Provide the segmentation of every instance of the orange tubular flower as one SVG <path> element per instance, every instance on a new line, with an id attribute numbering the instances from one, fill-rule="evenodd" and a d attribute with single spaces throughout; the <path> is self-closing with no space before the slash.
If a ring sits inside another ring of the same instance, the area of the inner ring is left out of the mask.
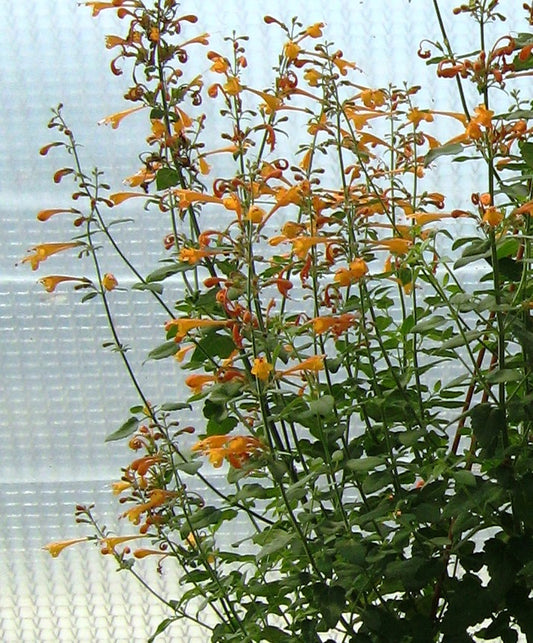
<path id="1" fill-rule="evenodd" d="M 216 468 L 220 467 L 226 459 L 232 467 L 239 469 L 252 457 L 258 455 L 267 450 L 266 445 L 256 438 L 251 436 L 241 436 L 215 435 L 203 439 L 193 445 L 192 450 L 197 451 L 207 456 L 212 465 Z"/>
<path id="2" fill-rule="evenodd" d="M 495 227 L 499 225 L 503 219 L 503 215 L 501 211 L 497 210 L 496 206 L 491 206 L 486 208 L 483 216 L 482 221 L 492 227 Z"/>
<path id="3" fill-rule="evenodd" d="M 136 0 L 113 0 L 109 1 L 88 1 L 84 2 L 85 6 L 92 7 L 92 16 L 94 17 L 98 16 L 101 11 L 108 9 L 117 9 L 129 7 L 133 8 L 139 6 L 139 2 Z"/>
<path id="4" fill-rule="evenodd" d="M 288 41 L 284 47 L 284 54 L 287 59 L 291 61 L 295 60 L 300 52 L 302 50 L 297 43 L 293 41 Z"/>
<path id="5" fill-rule="evenodd" d="M 166 323 L 165 328 L 168 331 L 177 326 L 176 341 L 180 341 L 189 331 L 198 328 L 215 327 L 228 326 L 228 321 L 224 320 L 220 320 L 185 318 L 178 319 L 173 319 Z"/>
<path id="6" fill-rule="evenodd" d="M 130 192 L 119 192 L 109 196 L 109 200 L 115 205 L 118 205 L 127 200 L 133 198 L 139 197 L 148 198 L 149 195 L 143 192 L 142 193 Z"/>
<path id="7" fill-rule="evenodd" d="M 100 542 L 102 549 L 102 553 L 105 554 L 112 553 L 115 547 L 120 544 L 136 539 L 143 538 L 143 535 L 131 535 L 127 536 L 123 536 L 109 537 L 103 538 Z"/>
<path id="8" fill-rule="evenodd" d="M 72 213 L 81 214 L 81 212 L 74 208 L 70 208 L 66 209 L 62 208 L 56 208 L 52 209 L 41 210 L 37 215 L 37 219 L 42 222 L 46 221 L 53 216 L 59 213 Z"/>
<path id="9" fill-rule="evenodd" d="M 397 237 L 382 239 L 378 241 L 370 242 L 377 246 L 377 249 L 389 250 L 392 254 L 401 255 L 407 254 L 412 245 L 412 241 L 408 239 Z"/>
<path id="10" fill-rule="evenodd" d="M 317 373 L 322 370 L 324 370 L 324 355 L 316 355 L 305 359 L 304 361 L 289 368 L 283 371 L 276 373 L 280 376 L 284 376 L 306 372 L 312 372 Z"/>
<path id="11" fill-rule="evenodd" d="M 315 317 L 312 321 L 313 329 L 315 333 L 320 334 L 330 331 L 337 337 L 341 334 L 349 329 L 353 324 L 355 317 L 352 313 L 346 313 L 338 316 L 323 316 Z"/>
<path id="12" fill-rule="evenodd" d="M 273 366 L 267 361 L 265 357 L 259 357 L 254 359 L 254 363 L 252 368 L 251 373 L 256 376 L 259 380 L 264 381 L 268 380 L 270 373 L 273 369 Z"/>
<path id="13" fill-rule="evenodd" d="M 56 242 L 52 243 L 47 243 L 38 245 L 32 248 L 30 252 L 34 253 L 22 259 L 21 263 L 29 262 L 31 264 L 32 270 L 37 270 L 41 262 L 45 260 L 49 257 L 59 252 L 83 245 L 81 242 Z"/>
<path id="14" fill-rule="evenodd" d="M 127 517 L 133 524 L 138 524 L 141 514 L 150 511 L 155 508 L 159 507 L 169 500 L 174 498 L 178 495 L 178 492 L 161 489 L 154 489 L 149 492 L 149 499 L 146 503 L 142 503 L 133 507 L 122 514 L 123 517 Z"/>
<path id="15" fill-rule="evenodd" d="M 58 284 L 64 282 L 71 281 L 75 281 L 85 283 L 90 283 L 84 278 L 80 278 L 76 277 L 55 275 L 51 275 L 46 277 L 41 278 L 39 281 L 44 287 L 47 292 L 54 292 Z"/>
<path id="16" fill-rule="evenodd" d="M 193 374 L 188 376 L 185 380 L 185 384 L 191 389 L 195 395 L 201 393 L 206 385 L 212 383 L 217 382 L 217 377 L 213 375 L 203 374 Z"/>
<path id="17" fill-rule="evenodd" d="M 348 286 L 360 280 L 368 271 L 368 264 L 361 258 L 357 258 L 349 264 L 349 268 L 341 268 L 335 273 L 334 280 L 336 282 L 341 286 Z"/>
<path id="18" fill-rule="evenodd" d="M 88 541 L 90 539 L 87 537 L 80 538 L 67 540 L 55 542 L 50 543 L 43 547 L 43 549 L 49 552 L 52 557 L 58 557 L 61 552 L 66 548 L 79 543 Z"/>
<path id="19" fill-rule="evenodd" d="M 173 189 L 173 194 L 179 198 L 179 207 L 182 209 L 186 209 L 194 203 L 216 203 L 221 204 L 223 199 L 208 194 L 204 194 L 190 189 Z"/>
<path id="20" fill-rule="evenodd" d="M 141 110 L 145 108 L 145 105 L 141 105 L 139 106 L 133 107 L 110 115 L 105 117 L 99 121 L 98 120 L 98 125 L 111 125 L 112 129 L 117 129 L 123 119 L 131 114 Z"/>

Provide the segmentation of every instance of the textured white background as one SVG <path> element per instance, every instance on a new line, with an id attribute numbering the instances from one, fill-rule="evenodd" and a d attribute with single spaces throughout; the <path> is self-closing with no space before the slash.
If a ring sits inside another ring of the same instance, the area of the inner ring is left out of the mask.
<path id="1" fill-rule="evenodd" d="M 108 11 L 95 20 L 73 0 L 1 0 L 0 5 L 0 40 L 3 44 L 2 85 L 2 117 L 0 121 L 0 431 L 0 571 L 3 577 L 0 598 L 0 640 L 8 642 L 76 641 L 143 642 L 165 614 L 124 574 L 115 573 L 113 560 L 102 557 L 92 548 L 67 550 L 55 561 L 39 548 L 54 539 L 84 535 L 73 521 L 74 504 L 94 501 L 109 525 L 113 525 L 120 510 L 108 487 L 129 459 L 123 443 L 104 444 L 104 437 L 127 417 L 129 406 L 137 401 L 116 357 L 99 346 L 108 336 L 104 318 L 95 302 L 82 305 L 68 288 L 49 296 L 35 281 L 45 274 L 68 270 L 60 256 L 50 260 L 35 274 L 26 266 L 14 266 L 32 244 L 48 240 L 63 240 L 61 223 L 38 224 L 34 216 L 40 209 L 68 204 L 68 187 L 56 187 L 51 180 L 59 156 L 39 157 L 38 148 L 54 139 L 46 127 L 52 107 L 63 101 L 65 115 L 83 146 L 82 153 L 88 167 L 98 165 L 119 190 L 122 178 L 137 171 L 135 136 L 142 144 L 145 134 L 143 117 L 133 116 L 126 125 L 115 131 L 95 125 L 101 117 L 125 107 L 121 97 L 127 78 L 115 79 L 107 69 L 111 57 L 103 43 L 104 33 L 123 33 Z M 364 70 L 360 83 L 377 87 L 392 82 L 424 85 L 420 106 L 458 109 L 453 82 L 439 81 L 415 54 L 422 37 L 439 38 L 430 0 L 331 0 L 211 1 L 183 1 L 184 12 L 200 15 L 200 29 L 210 32 L 213 49 L 233 30 L 250 35 L 248 56 L 255 86 L 270 86 L 270 67 L 282 43 L 262 21 L 265 12 L 286 20 L 297 14 L 304 23 L 327 22 L 327 36 Z M 129 295 L 116 292 L 112 298 L 123 340 L 134 348 L 131 354 L 149 398 L 176 400 L 182 396 L 174 363 L 139 366 L 149 350 L 161 340 L 164 318 L 142 294 L 134 303 Z M 155 213 L 133 212 L 144 228 L 144 238 L 123 236 L 141 273 L 152 269 L 161 255 L 161 238 L 166 232 Z M 458 207 L 465 197 L 451 170 L 443 166 L 436 174 L 439 192 L 452 190 L 450 206 Z M 476 47 L 475 36 L 462 20 L 449 21 L 451 41 L 462 51 Z M 163 641 L 204 641 L 206 637 L 175 627 Z M 170 572 L 160 579 L 151 575 L 170 597 L 178 592 Z M 501 6 L 521 17 L 518 0 L 506 0 Z M 456 1 L 443 0 L 440 5 L 447 20 Z M 462 167 L 462 176 L 471 179 L 468 168 Z"/>

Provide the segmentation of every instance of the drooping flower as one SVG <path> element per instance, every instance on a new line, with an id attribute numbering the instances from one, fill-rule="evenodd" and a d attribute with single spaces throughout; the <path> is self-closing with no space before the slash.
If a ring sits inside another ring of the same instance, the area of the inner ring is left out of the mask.
<path id="1" fill-rule="evenodd" d="M 253 365 L 251 369 L 251 373 L 256 376 L 259 380 L 263 381 L 267 381 L 273 368 L 272 364 L 267 361 L 265 357 L 256 357 L 254 361 Z"/>
<path id="2" fill-rule="evenodd" d="M 56 275 L 49 275 L 38 280 L 44 287 L 47 292 L 54 292 L 58 284 L 64 282 L 75 281 L 84 283 L 90 283 L 86 278 L 81 278 L 68 276 Z"/>
<path id="3" fill-rule="evenodd" d="M 115 276 L 111 273 L 105 273 L 102 279 L 102 285 L 106 291 L 110 291 L 114 290 L 117 286 L 118 282 Z"/>
<path id="4" fill-rule="evenodd" d="M 53 542 L 48 544 L 43 547 L 43 549 L 49 552 L 52 557 L 58 557 L 61 552 L 66 548 L 79 543 L 88 541 L 90 539 L 87 537 L 80 538 L 72 539 L 61 541 Z"/>
<path id="5" fill-rule="evenodd" d="M 21 263 L 29 262 L 31 264 L 32 270 L 37 270 L 40 263 L 49 257 L 59 252 L 83 245 L 81 242 L 54 242 L 50 243 L 38 244 L 29 251 L 34 253 L 29 255 L 22 259 Z"/>
<path id="6" fill-rule="evenodd" d="M 81 214 L 81 212 L 74 208 L 54 208 L 52 209 L 48 209 L 39 211 L 37 215 L 37 219 L 42 222 L 46 221 L 56 214 L 61 213 L 72 213 Z"/>

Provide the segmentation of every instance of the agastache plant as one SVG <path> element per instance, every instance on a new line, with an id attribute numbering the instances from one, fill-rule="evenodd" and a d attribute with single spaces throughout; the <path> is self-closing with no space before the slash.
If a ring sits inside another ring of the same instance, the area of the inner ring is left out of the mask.
<path id="1" fill-rule="evenodd" d="M 532 585 L 533 581 L 533 302 L 531 217 L 533 210 L 533 101 L 515 86 L 533 70 L 533 34 L 504 34 L 488 43 L 487 25 L 505 23 L 497 0 L 471 0 L 452 11 L 470 19 L 480 37 L 476 52 L 456 53 L 446 33 L 448 19 L 436 0 L 431 3 L 440 37 L 422 42 L 418 55 L 457 88 L 457 105 L 420 105 L 419 87 L 362 85 L 356 64 L 326 39 L 325 24 L 265 17 L 268 27 L 283 34 L 284 46 L 273 58 L 274 75 L 271 87 L 255 87 L 247 59 L 248 38 L 236 35 L 216 42 L 198 26 L 199 18 L 175 0 L 84 2 L 93 12 L 115 11 L 124 24 L 123 36 L 106 36 L 113 75 L 132 74 L 125 109 L 104 118 L 102 124 L 126 129 L 129 116 L 142 113 L 147 121 L 146 149 L 124 189 L 112 190 L 98 170 L 88 172 L 60 105 L 49 124 L 59 137 L 40 152 L 65 151 L 70 164 L 55 171 L 54 182 L 75 181 L 72 205 L 47 204 L 37 218 L 72 221 L 75 233 L 65 241 L 38 243 L 24 259 L 35 270 L 59 252 L 90 258 L 93 274 L 46 275 L 39 280 L 48 292 L 71 285 L 87 300 L 100 301 L 109 324 L 110 341 L 132 382 L 132 414 L 107 440 L 125 440 L 132 457 L 113 486 L 128 533 L 119 536 L 99 524 L 92 507 L 77 506 L 76 520 L 88 527 L 88 536 L 46 545 L 53 557 L 71 545 L 91 540 L 167 605 L 168 614 L 150 640 L 181 619 L 191 619 L 211 642 L 449 642 L 533 639 Z M 133 296 L 154 298 L 167 318 L 147 359 L 172 360 L 185 375 L 175 399 L 148 399 L 115 323 L 113 292 L 124 287 L 106 267 L 113 254 L 134 278 Z M 161 262 L 147 275 L 138 270 L 113 235 L 121 207 L 168 220 Z M 180 568 L 180 584 L 163 597 L 144 581 L 137 560 L 153 559 L 158 569 Z M 449 195 L 431 187 L 431 170 L 452 159 L 461 190 L 459 207 L 448 207 Z M 486 187 L 469 189 L 467 167 L 473 162 Z M 450 137 L 439 141 L 433 132 L 436 122 L 446 122 Z M 532 8 L 523 3 L 527 26 Z"/>

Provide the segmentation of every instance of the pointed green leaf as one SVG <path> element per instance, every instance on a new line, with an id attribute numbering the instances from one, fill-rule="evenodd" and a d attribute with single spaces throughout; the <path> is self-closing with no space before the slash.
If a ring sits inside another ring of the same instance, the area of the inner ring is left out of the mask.
<path id="1" fill-rule="evenodd" d="M 109 435 L 105 438 L 105 442 L 120 440 L 128 437 L 133 434 L 137 427 L 139 423 L 138 417 L 131 416 L 119 429 Z"/>

